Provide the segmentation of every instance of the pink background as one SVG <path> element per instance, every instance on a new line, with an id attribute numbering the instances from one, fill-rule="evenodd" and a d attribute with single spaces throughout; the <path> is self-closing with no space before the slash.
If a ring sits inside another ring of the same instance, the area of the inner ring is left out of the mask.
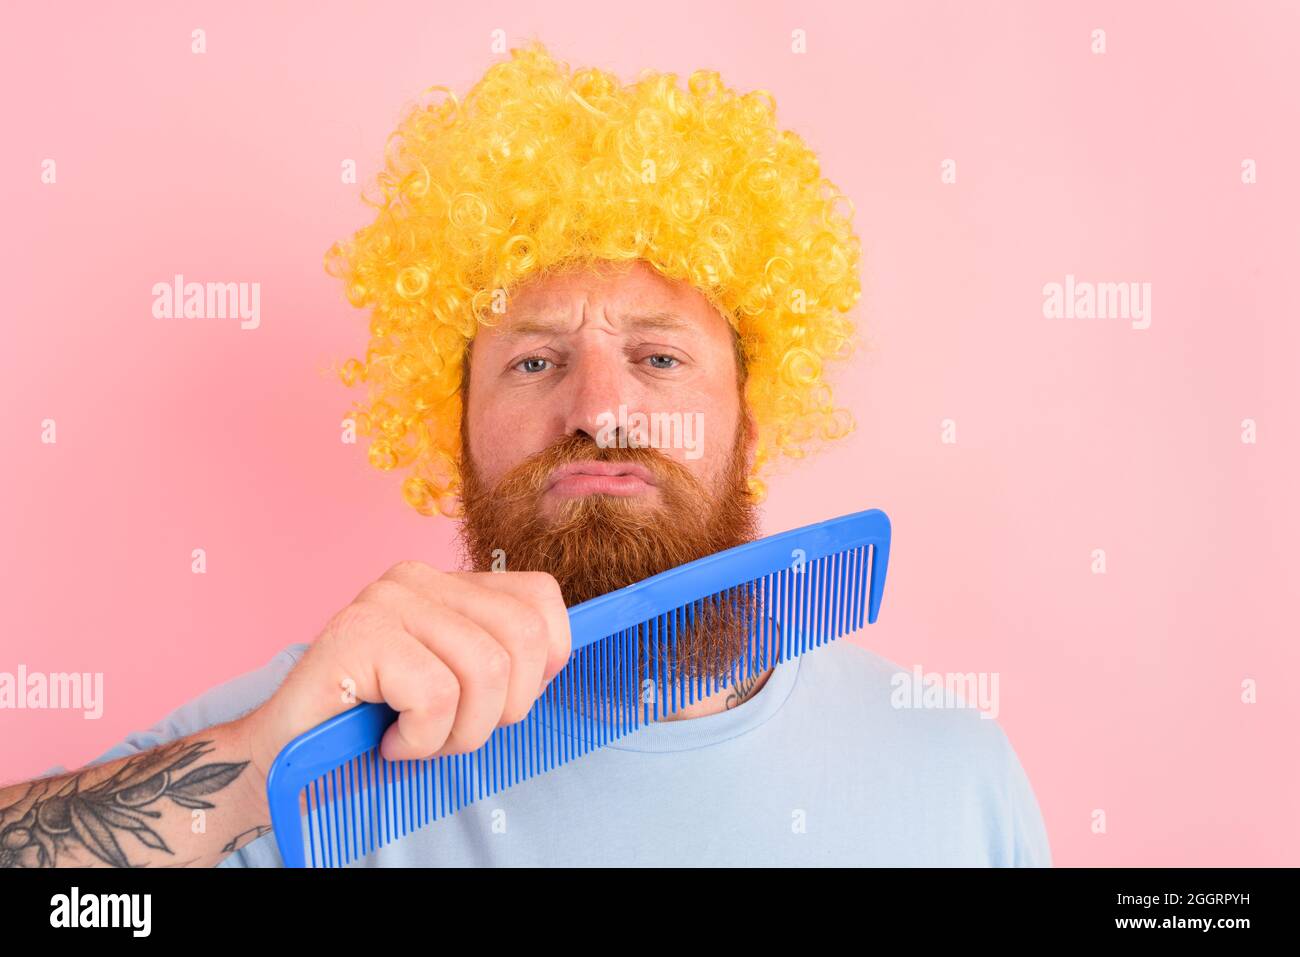
<path id="1" fill-rule="evenodd" d="M 765 530 L 772 532 L 874 505 L 890 512 L 897 537 L 881 620 L 854 638 L 910 669 L 999 672 L 1001 720 L 1038 793 L 1057 865 L 1299 865 L 1295 586 L 1300 535 L 1297 378 L 1300 127 L 1294 3 L 1161 4 L 705 4 L 694 1 L 634 5 L 474 2 L 449 17 L 428 3 L 161 4 L 133 7 L 43 4 L 12 12 L 0 42 L 6 105 L 1 169 L 6 275 L 3 442 L 4 619 L 0 671 L 103 671 L 107 710 L 97 722 L 73 712 L 0 711 L 0 781 L 35 776 L 55 763 L 76 767 L 200 692 L 303 640 L 397 559 L 450 562 L 451 524 L 418 516 L 401 501 L 397 476 L 378 473 L 338 433 L 351 397 L 329 366 L 364 349 L 366 322 L 320 265 L 326 246 L 365 221 L 357 186 L 340 184 L 340 162 L 355 158 L 365 185 L 403 104 L 433 83 L 463 91 L 493 60 L 491 30 L 516 43 L 535 35 L 576 66 L 599 65 L 631 80 L 640 69 L 718 68 L 729 85 L 773 91 L 779 119 L 824 156 L 823 172 L 853 198 L 864 246 L 863 349 L 837 394 L 859 420 L 848 441 L 773 478 Z M 262 283 L 262 327 L 244 332 L 235 320 L 153 320 L 151 286 L 179 271 L 191 279 Z M 1042 285 L 1066 277 L 1152 283 L 1152 325 L 1042 318 Z M 208 550 L 208 574 L 190 573 L 192 548 Z M 57 419 L 58 445 L 38 441 L 44 418 Z M 43 159 L 58 161 L 58 185 L 38 181 Z M 192 28 L 207 30 L 208 53 L 189 53 Z M 1258 681 L 1258 704 L 1240 703 L 1242 679 Z M 808 31 L 808 54 L 790 54 L 794 28 Z M 1090 53 L 1090 31 L 1106 29 L 1108 53 Z M 1106 549 L 1108 573 L 1091 574 L 1092 549 Z M 1240 442 L 1245 417 L 1258 421 L 1258 444 Z M 1244 158 L 1257 160 L 1259 183 L 1242 185 Z M 1106 810 L 1108 833 L 1090 833 L 1092 810 Z M 940 162 L 956 160 L 957 183 L 940 183 Z M 957 444 L 940 443 L 945 418 L 957 422 Z"/>

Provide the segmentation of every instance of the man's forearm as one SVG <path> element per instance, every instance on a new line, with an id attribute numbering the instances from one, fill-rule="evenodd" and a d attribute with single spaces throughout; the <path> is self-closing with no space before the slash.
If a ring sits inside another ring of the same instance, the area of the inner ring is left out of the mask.
<path id="1" fill-rule="evenodd" d="M 239 720 L 213 727 L 135 755 L 61 775 L 0 788 L 0 867 L 139 867 L 212 866 L 270 829 L 264 781 L 252 763 L 244 725 Z"/>

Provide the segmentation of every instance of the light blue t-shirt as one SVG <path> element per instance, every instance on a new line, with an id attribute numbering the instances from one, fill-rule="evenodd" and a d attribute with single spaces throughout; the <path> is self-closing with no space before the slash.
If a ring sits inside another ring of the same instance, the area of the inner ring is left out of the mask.
<path id="1" fill-rule="evenodd" d="M 804 866 L 1051 866 L 1049 843 L 1036 799 L 1022 767 L 1001 726 L 971 708 L 897 708 L 891 705 L 891 677 L 906 669 L 842 639 L 782 662 L 754 696 L 731 710 L 697 718 L 654 723 L 561 766 L 478 801 L 360 858 L 347 866 Z M 91 763 L 117 759 L 237 718 L 266 701 L 309 646 L 295 643 L 262 667 L 216 687 L 174 711 L 151 730 L 133 735 Z M 225 857 L 219 866 L 284 866 L 272 833 Z"/>

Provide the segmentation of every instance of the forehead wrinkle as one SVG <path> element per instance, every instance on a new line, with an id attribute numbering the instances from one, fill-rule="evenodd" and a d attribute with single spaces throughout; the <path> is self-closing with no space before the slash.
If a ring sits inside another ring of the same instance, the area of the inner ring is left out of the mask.
<path id="1" fill-rule="evenodd" d="M 628 331 L 651 330 L 676 331 L 690 333 L 699 332 L 698 323 L 691 321 L 676 313 L 660 310 L 647 312 L 631 312 L 617 315 L 618 328 Z M 538 334 L 560 334 L 566 332 L 572 323 L 571 315 L 551 310 L 538 314 L 526 314 L 508 325 L 500 332 L 500 337 L 507 340 Z"/>

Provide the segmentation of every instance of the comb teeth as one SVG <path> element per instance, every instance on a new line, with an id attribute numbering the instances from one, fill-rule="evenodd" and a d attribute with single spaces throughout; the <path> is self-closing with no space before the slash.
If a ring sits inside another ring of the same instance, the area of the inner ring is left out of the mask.
<path id="1" fill-rule="evenodd" d="M 685 566 L 569 610 L 575 641 L 570 659 L 522 721 L 496 729 L 475 752 L 411 761 L 390 762 L 379 755 L 379 740 L 397 714 L 386 705 L 366 702 L 292 741 L 277 759 L 267 780 L 273 825 L 286 866 L 341 867 L 468 805 L 566 763 L 778 663 L 799 656 L 876 619 L 888 564 L 889 524 L 883 513 L 874 510 L 741 546 L 793 541 L 795 535 L 870 516 L 872 536 L 858 536 L 859 544 L 794 563 L 689 601 L 597 638 L 589 634 L 592 624 L 611 620 L 608 614 L 581 615 L 582 609 L 609 611 L 606 601 L 691 567 Z M 720 663 L 690 652 L 712 647 L 706 643 L 690 644 L 700 628 L 715 634 L 720 627 L 734 629 L 732 651 Z M 305 823 L 299 818 L 305 800 Z"/>

